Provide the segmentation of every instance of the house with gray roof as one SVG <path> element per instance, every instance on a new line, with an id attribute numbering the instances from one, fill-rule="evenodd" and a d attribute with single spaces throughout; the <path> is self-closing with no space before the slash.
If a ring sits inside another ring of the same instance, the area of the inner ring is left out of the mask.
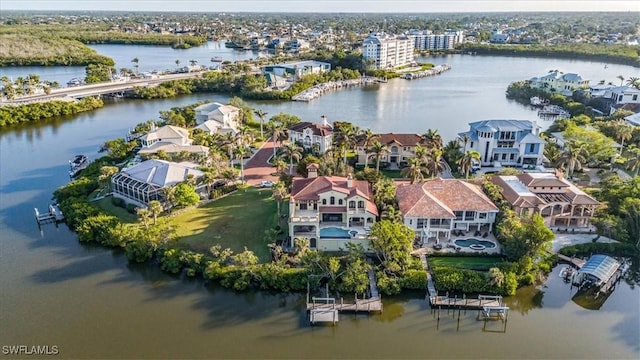
<path id="1" fill-rule="evenodd" d="M 197 127 L 194 127 L 210 134 L 219 133 L 233 133 L 234 135 L 238 132 L 240 112 L 240 109 L 231 105 L 224 105 L 220 103 L 215 102 L 211 103 L 207 103 L 194 108 Z"/>
<path id="2" fill-rule="evenodd" d="M 538 127 L 534 122 L 526 120 L 483 120 L 470 123 L 470 131 L 459 133 L 460 137 L 468 136 L 469 140 L 466 146 L 466 151 L 473 150 L 481 153 L 481 166 L 500 166 L 534 167 L 542 164 L 545 141 L 538 136 Z"/>
<path id="3" fill-rule="evenodd" d="M 180 127 L 169 125 L 163 126 L 159 128 L 155 128 L 155 124 L 153 124 L 150 132 L 139 138 L 141 148 L 138 152 L 139 155 L 148 156 L 163 151 L 168 154 L 176 154 L 186 152 L 203 156 L 207 155 L 209 151 L 208 147 L 200 145 L 192 145 L 192 139 L 190 139 L 188 130 Z"/>
<path id="4" fill-rule="evenodd" d="M 186 162 L 176 163 L 163 160 L 150 159 L 123 170 L 111 177 L 111 183 L 112 193 L 114 197 L 123 199 L 125 202 L 143 207 L 153 200 L 164 202 L 165 201 L 163 189 L 167 187 L 173 186 L 185 181 L 192 176 L 197 180 L 205 174 L 198 169 L 198 165 L 190 162 Z"/>
<path id="5" fill-rule="evenodd" d="M 555 70 L 545 75 L 538 77 L 534 77 L 529 80 L 530 86 L 544 91 L 550 93 L 559 93 L 566 96 L 571 96 L 574 91 L 582 89 L 589 89 L 589 80 L 583 79 L 580 75 L 573 73 L 565 73 Z"/>

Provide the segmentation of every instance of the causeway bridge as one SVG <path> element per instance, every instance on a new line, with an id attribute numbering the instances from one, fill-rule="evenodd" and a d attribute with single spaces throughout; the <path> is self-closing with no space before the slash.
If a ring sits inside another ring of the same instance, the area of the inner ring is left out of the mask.
<path id="1" fill-rule="evenodd" d="M 194 78 L 200 77 L 204 71 L 197 71 L 199 72 L 181 73 L 177 74 L 159 75 L 153 78 L 138 79 L 134 79 L 126 81 L 116 81 L 99 83 L 54 89 L 48 94 L 25 95 L 14 99 L 8 100 L 0 101 L 0 106 L 55 100 L 65 100 L 80 99 L 93 96 L 97 96 L 111 94 L 117 94 L 133 90 L 136 87 L 148 87 L 155 86 L 167 81 Z"/>

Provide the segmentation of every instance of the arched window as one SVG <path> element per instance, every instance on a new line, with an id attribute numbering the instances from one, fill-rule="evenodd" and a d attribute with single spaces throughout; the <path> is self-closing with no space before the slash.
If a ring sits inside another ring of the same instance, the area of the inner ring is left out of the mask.
<path id="1" fill-rule="evenodd" d="M 327 204 L 327 200 L 326 199 L 322 199 L 322 205 L 326 205 Z"/>
<path id="2" fill-rule="evenodd" d="M 350 200 L 348 204 L 350 209 L 355 209 L 356 207 L 356 202 L 352 200 L 351 202 Z"/>
<path id="3" fill-rule="evenodd" d="M 363 207 L 364 209 L 364 201 L 358 201 L 358 208 L 362 209 Z"/>
<path id="4" fill-rule="evenodd" d="M 343 205 L 343 200 L 341 199 L 338 200 L 338 205 Z"/>
<path id="5" fill-rule="evenodd" d="M 335 205 L 335 197 L 331 196 L 330 199 L 330 205 Z"/>

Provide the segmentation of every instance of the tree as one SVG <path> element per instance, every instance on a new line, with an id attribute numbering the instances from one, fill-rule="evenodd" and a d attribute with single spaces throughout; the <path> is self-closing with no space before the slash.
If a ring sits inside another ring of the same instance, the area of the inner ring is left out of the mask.
<path id="1" fill-rule="evenodd" d="M 134 67 L 136 68 L 136 73 L 139 73 L 139 59 L 137 56 L 130 61 L 134 63 Z"/>
<path id="2" fill-rule="evenodd" d="M 566 170 L 567 176 L 571 177 L 576 167 L 580 168 L 586 160 L 587 154 L 588 154 L 584 143 L 577 141 L 572 141 L 574 142 L 567 143 L 564 150 L 561 155 L 561 166 L 566 166 Z"/>
<path id="3" fill-rule="evenodd" d="M 192 60 L 189 60 L 191 67 L 195 67 L 197 65 L 198 61 L 194 59 L 190 59 Z"/>
<path id="4" fill-rule="evenodd" d="M 444 165 L 442 161 L 442 152 L 441 148 L 433 148 L 429 153 L 427 158 L 427 162 L 426 166 L 430 171 L 432 177 L 437 177 L 440 172 L 444 171 Z"/>
<path id="5" fill-rule="evenodd" d="M 628 77 L 626 84 L 637 89 L 640 89 L 640 78 L 638 77 L 630 77 L 629 79 Z"/>
<path id="6" fill-rule="evenodd" d="M 114 166 L 104 166 L 100 168 L 100 174 L 98 178 L 98 181 L 101 186 L 107 188 L 108 190 L 111 179 L 111 177 L 114 175 L 119 171 L 118 167 Z"/>
<path id="7" fill-rule="evenodd" d="M 378 258 L 382 263 L 386 270 L 392 273 L 398 273 L 404 271 L 409 265 L 411 261 L 411 254 L 415 233 L 412 229 L 399 222 L 392 222 L 388 220 L 381 220 L 373 225 L 370 232 L 371 248 L 375 251 Z"/>
<path id="8" fill-rule="evenodd" d="M 146 230 L 150 227 L 151 213 L 148 209 L 142 208 L 138 208 L 137 207 L 136 212 L 138 216 L 138 220 L 142 223 Z"/>
<path id="9" fill-rule="evenodd" d="M 294 158 L 296 161 L 300 160 L 302 154 L 301 150 L 302 151 L 301 147 L 294 143 L 290 143 L 283 146 L 283 156 L 289 158 L 290 165 L 289 170 L 289 175 L 293 175 L 293 164 Z"/>
<path id="10" fill-rule="evenodd" d="M 627 198 L 622 202 L 621 212 L 624 217 L 626 227 L 631 243 L 635 244 L 636 248 L 640 248 L 640 198 Z"/>
<path id="11" fill-rule="evenodd" d="M 429 149 L 442 149 L 443 145 L 443 141 L 441 135 L 437 133 L 439 132 L 436 130 L 432 129 L 428 129 L 428 130 L 422 137 L 426 147 Z"/>
<path id="12" fill-rule="evenodd" d="M 236 158 L 239 162 L 241 167 L 240 178 L 241 182 L 244 183 L 244 160 L 245 156 L 249 153 L 250 149 L 243 145 L 238 145 L 233 151 L 236 157 Z"/>
<path id="13" fill-rule="evenodd" d="M 276 150 L 278 147 L 278 143 L 279 141 L 281 146 L 282 145 L 282 141 L 286 140 L 288 138 L 288 134 L 287 129 L 280 125 L 279 125 L 275 122 L 271 122 L 270 125 L 273 141 L 274 142 L 273 155 L 275 158 L 276 154 Z"/>
<path id="14" fill-rule="evenodd" d="M 465 154 L 459 161 L 460 170 L 465 174 L 465 179 L 469 180 L 468 179 L 470 170 L 473 168 L 474 162 L 474 160 L 478 162 L 480 161 L 481 154 L 479 152 L 475 151 L 467 151 Z"/>
<path id="15" fill-rule="evenodd" d="M 278 219 L 280 219 L 281 211 L 280 212 L 281 207 L 281 203 L 283 200 L 287 195 L 287 190 L 284 184 L 280 181 L 276 182 L 272 188 L 273 197 L 277 204 L 277 211 Z"/>
<path id="16" fill-rule="evenodd" d="M 372 153 L 376 156 L 376 173 L 380 174 L 379 173 L 380 161 L 382 157 L 383 156 L 388 153 L 389 153 L 389 151 L 386 145 L 379 142 L 378 140 L 374 141 L 371 147 L 368 151 Z"/>
<path id="17" fill-rule="evenodd" d="M 466 153 L 467 144 L 470 142 L 470 138 L 468 134 L 466 133 L 463 134 L 463 135 L 459 137 L 460 140 L 463 144 L 463 153 L 467 154 Z"/>
<path id="18" fill-rule="evenodd" d="M 179 68 L 179 66 L 181 62 L 179 59 L 177 59 L 175 60 L 176 68 Z"/>
<path id="19" fill-rule="evenodd" d="M 632 138 L 633 130 L 633 126 L 629 124 L 624 121 L 618 121 L 614 127 L 617 140 L 620 140 L 620 150 L 619 154 L 621 157 L 624 147 L 624 143 Z"/>
<path id="20" fill-rule="evenodd" d="M 148 209 L 154 221 L 154 224 L 157 224 L 157 217 L 162 213 L 163 209 L 162 205 L 159 201 L 155 200 L 153 200 L 148 203 Z"/>
<path id="21" fill-rule="evenodd" d="M 262 140 L 264 140 L 264 133 L 263 126 L 265 118 L 268 113 L 263 110 L 259 109 L 257 110 L 255 110 L 254 113 L 259 117 L 260 121 L 260 135 Z"/>
<path id="22" fill-rule="evenodd" d="M 634 172 L 634 176 L 638 176 L 640 169 L 640 148 L 636 147 L 628 148 L 628 152 L 634 156 L 630 158 L 627 161 L 627 169 Z"/>
<path id="23" fill-rule="evenodd" d="M 407 162 L 409 164 L 401 170 L 401 175 L 406 178 L 410 178 L 410 183 L 412 184 L 416 182 L 416 181 L 420 181 L 424 179 L 423 170 L 423 165 L 421 159 L 417 157 L 409 158 Z"/>
<path id="24" fill-rule="evenodd" d="M 615 77 L 617 78 L 621 81 L 620 86 L 622 86 L 624 82 L 625 79 L 623 75 L 619 75 Z"/>
<path id="25" fill-rule="evenodd" d="M 513 211 L 509 210 L 505 214 L 503 219 L 497 226 L 497 238 L 500 242 L 502 246 L 502 251 L 509 261 L 518 261 L 525 257 L 536 258 L 550 243 L 554 236 L 553 232 L 544 224 L 544 220 L 540 214 L 536 213 L 531 216 L 517 217 Z"/>
<path id="26" fill-rule="evenodd" d="M 368 154 L 379 137 L 379 135 L 375 134 L 369 129 L 363 129 L 357 136 L 357 140 L 358 144 L 364 149 L 365 153 L 365 168 L 369 167 L 368 166 Z"/>
<path id="27" fill-rule="evenodd" d="M 199 202 L 200 198 L 196 192 L 194 187 L 185 183 L 181 183 L 175 186 L 175 205 L 180 207 L 184 207 L 194 205 Z"/>

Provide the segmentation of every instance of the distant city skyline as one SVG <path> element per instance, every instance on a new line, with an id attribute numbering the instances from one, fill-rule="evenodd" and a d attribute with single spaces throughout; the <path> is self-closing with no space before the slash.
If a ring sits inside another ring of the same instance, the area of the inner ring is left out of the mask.
<path id="1" fill-rule="evenodd" d="M 603 12 L 612 11 L 635 12 L 640 11 L 640 0 L 561 0 L 557 1 L 541 0 L 425 0 L 350 0 L 346 1 L 336 0 L 311 1 L 299 0 L 180 0 L 131 0 L 127 1 L 119 0 L 104 1 L 84 0 L 0 0 L 0 10 L 65 11 L 139 11 L 196 12 L 268 12 L 272 13 L 303 12 L 335 13 L 339 12 L 362 13 L 436 13 L 447 12 L 451 13 L 476 12 L 541 12 L 592 11 Z"/>

